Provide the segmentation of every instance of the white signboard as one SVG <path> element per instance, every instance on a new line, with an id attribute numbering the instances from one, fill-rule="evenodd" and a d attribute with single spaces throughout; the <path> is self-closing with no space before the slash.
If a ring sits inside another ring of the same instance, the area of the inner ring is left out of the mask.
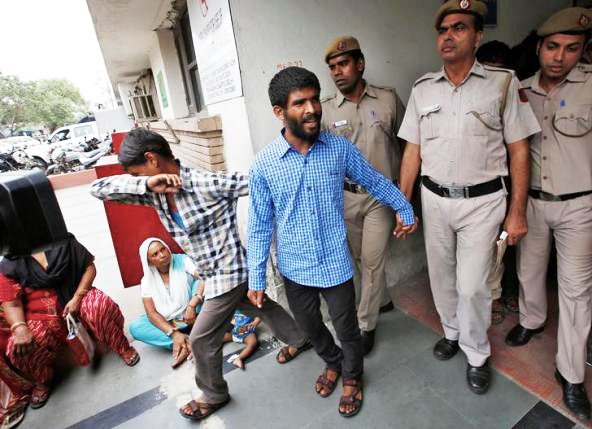
<path id="1" fill-rule="evenodd" d="M 204 100 L 207 105 L 237 97 L 242 96 L 242 87 L 237 53 L 230 12 L 229 0 L 187 0 L 195 50 Z"/>

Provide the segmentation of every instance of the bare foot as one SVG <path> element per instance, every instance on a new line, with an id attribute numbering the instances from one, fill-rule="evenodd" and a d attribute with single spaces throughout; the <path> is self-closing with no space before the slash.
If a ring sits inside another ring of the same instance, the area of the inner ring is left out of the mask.
<path id="1" fill-rule="evenodd" d="M 238 357 L 232 361 L 232 364 L 236 367 L 242 370 L 246 369 L 244 363 L 240 357 Z"/>

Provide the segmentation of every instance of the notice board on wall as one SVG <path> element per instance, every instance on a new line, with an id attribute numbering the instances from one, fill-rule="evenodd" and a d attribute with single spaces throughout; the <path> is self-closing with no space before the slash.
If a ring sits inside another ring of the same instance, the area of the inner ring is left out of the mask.
<path id="1" fill-rule="evenodd" d="M 188 0 L 188 9 L 203 98 L 206 105 L 242 96 L 242 88 L 238 58 L 232 21 L 230 11 L 229 0 Z"/>

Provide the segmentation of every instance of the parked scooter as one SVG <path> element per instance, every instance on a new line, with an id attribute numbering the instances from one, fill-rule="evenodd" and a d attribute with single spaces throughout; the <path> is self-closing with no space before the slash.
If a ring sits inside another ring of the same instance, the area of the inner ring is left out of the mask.
<path id="1" fill-rule="evenodd" d="M 84 170 L 90 168 L 103 156 L 110 152 L 110 146 L 104 146 L 88 152 L 69 151 L 64 148 L 58 147 L 52 151 L 51 156 L 53 163 L 47 170 L 47 174 L 56 174 Z"/>

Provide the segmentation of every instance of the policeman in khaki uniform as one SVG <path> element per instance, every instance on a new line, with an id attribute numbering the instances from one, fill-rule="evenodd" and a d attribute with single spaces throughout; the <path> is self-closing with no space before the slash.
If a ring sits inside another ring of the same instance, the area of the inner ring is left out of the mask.
<path id="1" fill-rule="evenodd" d="M 422 181 L 421 191 L 427 259 L 432 293 L 445 335 L 434 347 L 434 356 L 441 360 L 451 359 L 461 348 L 468 359 L 466 375 L 468 386 L 473 393 L 482 394 L 488 390 L 491 375 L 488 365 L 490 346 L 487 333 L 491 320 L 491 293 L 487 280 L 491 267 L 496 240 L 502 227 L 508 234 L 509 244 L 516 244 L 527 231 L 525 214 L 528 182 L 528 137 L 541 130 L 528 101 L 519 97 L 520 84 L 512 72 L 499 68 L 482 65 L 475 60 L 475 51 L 483 37 L 483 18 L 487 10 L 483 1 L 451 0 L 441 6 L 436 15 L 437 50 L 444 63 L 442 70 L 425 75 L 415 82 L 398 136 L 407 141 L 403 157 L 400 177 L 402 190 L 410 199 L 414 183 L 421 167 Z M 510 206 L 506 212 L 506 191 L 504 177 L 508 175 L 507 154 L 509 152 L 512 187 Z"/>
<path id="2" fill-rule="evenodd" d="M 323 101 L 323 128 L 335 134 L 341 135 L 352 141 L 375 168 L 387 177 L 395 180 L 398 176 L 400 161 L 399 141 L 396 136 L 404 111 L 404 107 L 394 88 L 375 86 L 367 83 L 363 78 L 365 62 L 358 40 L 350 36 L 342 36 L 332 41 L 327 47 L 325 57 L 331 76 L 340 93 Z M 358 309 L 358 318 L 364 346 L 364 354 L 368 354 L 373 348 L 375 330 L 379 313 L 393 308 L 386 286 L 385 261 L 393 228 L 393 213 L 391 208 L 382 205 L 357 184 L 345 182 L 344 209 L 350 247 L 361 273 L 360 301 Z"/>
<path id="3" fill-rule="evenodd" d="M 529 196 L 527 208 L 528 233 L 519 246 L 517 266 L 520 283 L 520 323 L 509 332 L 505 342 L 512 346 L 526 345 L 532 336 L 543 330 L 547 314 L 546 274 L 552 235 L 556 241 L 559 302 L 558 352 L 556 358 L 556 377 L 562 386 L 564 401 L 569 409 L 581 418 L 590 418 L 590 404 L 583 385 L 585 373 L 586 342 L 591 322 L 592 256 L 592 66 L 578 64 L 592 28 L 592 10 L 575 7 L 562 10 L 551 17 L 538 30 L 538 55 L 541 68 L 534 76 L 523 83 L 528 99 L 542 127 L 542 133 L 533 137 L 530 144 L 531 172 Z"/>

